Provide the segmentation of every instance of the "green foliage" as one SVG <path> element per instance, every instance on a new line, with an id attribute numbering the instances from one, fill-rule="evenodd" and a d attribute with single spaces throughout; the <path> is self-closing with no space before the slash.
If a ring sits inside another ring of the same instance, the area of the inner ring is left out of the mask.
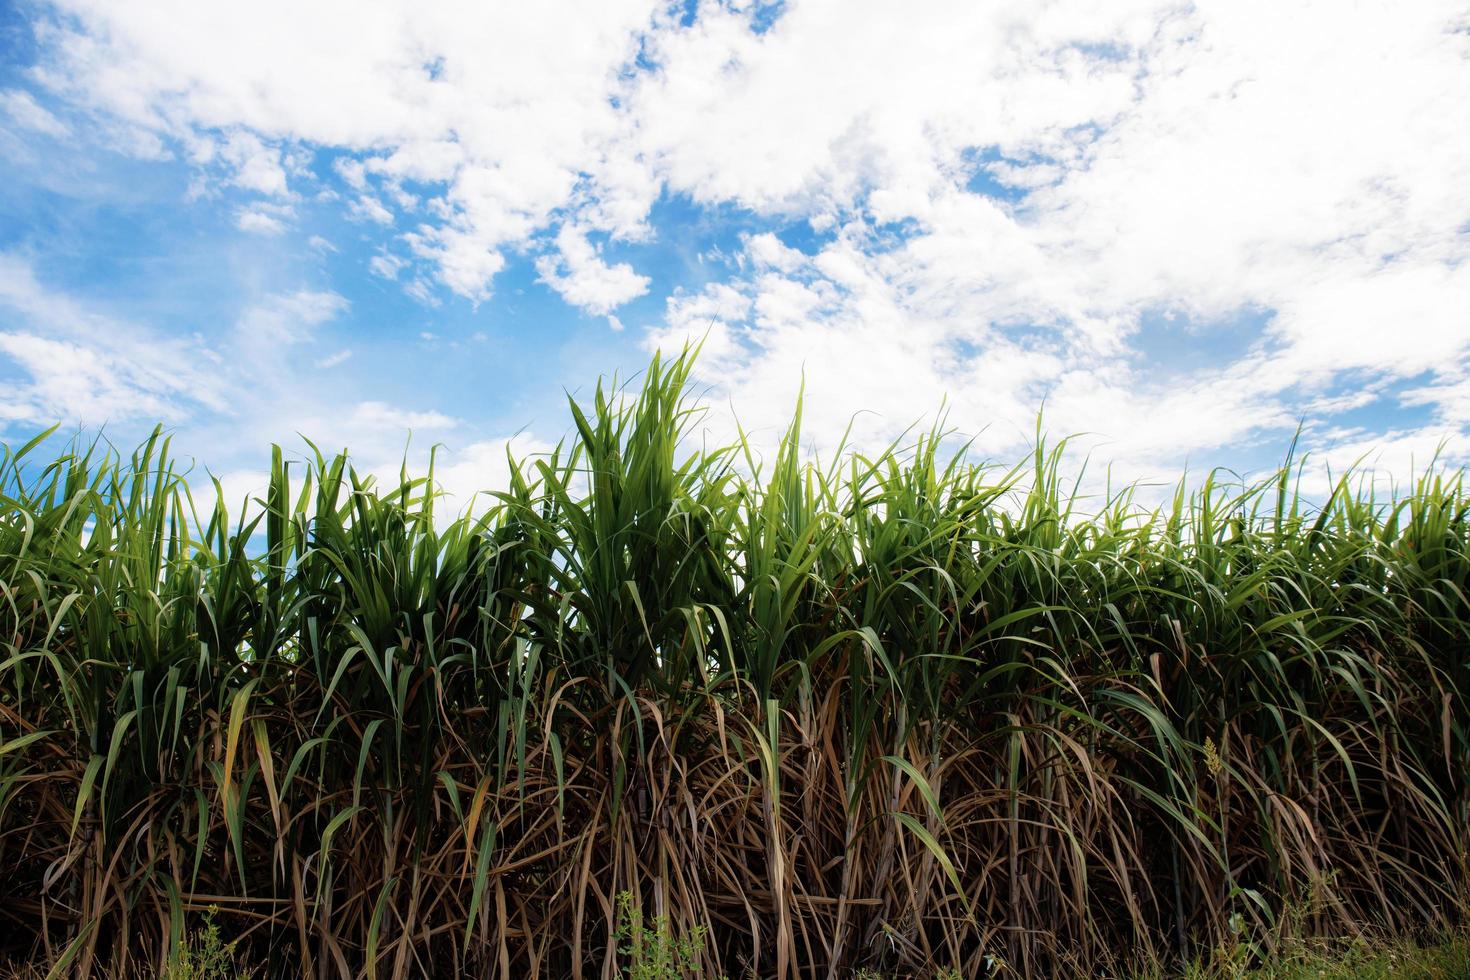
<path id="1" fill-rule="evenodd" d="M 237 963 L 236 944 L 223 941 L 212 911 L 205 915 L 202 928 L 181 940 L 171 953 L 158 980 L 248 980 L 255 974 Z"/>
<path id="2" fill-rule="evenodd" d="M 697 925 L 682 935 L 675 934 L 666 915 L 657 916 L 646 926 L 643 915 L 631 892 L 623 891 L 617 895 L 617 922 L 615 938 L 619 954 L 628 961 L 622 974 L 630 980 L 680 980 L 702 973 L 700 960 L 705 948 L 707 930 L 704 925 Z"/>
<path id="3" fill-rule="evenodd" d="M 1421 946 L 1408 942 L 1374 943 L 1360 940 L 1337 948 L 1328 943 L 1300 943 L 1285 951 L 1278 961 L 1247 973 L 1249 980 L 1394 980 L 1460 980 L 1470 976 L 1470 937 L 1461 932 L 1448 937 L 1442 942 Z"/>
<path id="4" fill-rule="evenodd" d="M 1462 930 L 1419 944 L 1407 939 L 1374 941 L 1362 937 L 1346 941 L 1327 939 L 1295 940 L 1287 943 L 1274 955 L 1252 962 L 1245 962 L 1231 950 L 1202 962 L 1190 963 L 1180 975 L 1187 980 L 1458 980 L 1470 976 L 1470 935 Z M 1155 971 L 1142 976 L 1159 977 L 1174 975 L 1165 971 Z"/>
<path id="5" fill-rule="evenodd" d="M 1173 964 L 1218 947 L 1254 962 L 1309 936 L 1450 927 L 1464 911 L 1470 877 L 1470 498 L 1460 472 L 1433 466 L 1389 495 L 1352 473 L 1318 495 L 1301 492 L 1299 459 L 1258 483 L 1212 473 L 1153 504 L 1128 487 L 1091 501 L 1066 480 L 1065 444 L 1044 444 L 1010 469 L 974 462 L 938 427 L 872 453 L 842 452 L 820 465 L 802 455 L 800 409 L 771 459 L 744 440 L 705 446 L 685 358 L 655 359 L 637 391 L 602 386 L 573 409 L 576 430 L 548 454 L 510 461 L 509 483 L 457 518 L 445 513 L 432 468 L 379 485 L 342 454 L 272 452 L 268 487 L 242 509 L 175 463 L 161 431 L 125 458 L 101 443 L 59 446 L 49 434 L 0 454 L 0 858 L 5 954 L 67 948 L 80 976 L 162 962 L 189 908 L 223 895 L 254 923 L 247 953 L 286 969 L 389 976 L 432 963 L 445 975 L 594 975 L 606 965 L 607 895 L 664 882 L 673 921 L 707 923 L 700 966 L 769 975 L 809 966 L 927 976 L 942 966 L 966 975 L 1096 975 L 1139 946 Z"/>

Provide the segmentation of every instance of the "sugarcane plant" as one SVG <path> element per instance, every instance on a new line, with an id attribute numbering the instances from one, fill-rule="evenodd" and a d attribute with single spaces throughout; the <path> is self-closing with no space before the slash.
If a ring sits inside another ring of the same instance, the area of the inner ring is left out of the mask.
<path id="1" fill-rule="evenodd" d="M 1433 464 L 1397 493 L 1354 471 L 1313 497 L 1301 491 L 1302 458 L 1255 482 L 1216 473 L 1148 505 L 1136 487 L 1087 497 L 1060 442 L 1005 468 L 974 460 L 941 423 L 871 453 L 848 447 L 820 461 L 803 452 L 800 407 L 769 460 L 742 432 L 727 446 L 704 445 L 688 353 L 652 361 L 638 386 L 608 385 L 569 407 L 575 428 L 551 452 L 510 459 L 509 479 L 472 510 L 449 515 L 433 467 L 383 484 L 309 443 L 299 459 L 274 448 L 267 489 L 241 506 L 177 461 L 162 430 L 130 454 L 46 432 L 0 456 L 0 953 L 57 964 L 62 975 L 148 975 L 166 967 L 206 910 L 264 976 L 608 976 L 623 969 L 632 910 L 681 937 L 677 961 L 708 976 L 838 977 L 866 968 L 891 976 L 1086 975 L 1141 962 L 1175 964 L 1248 934 L 1261 952 L 1302 936 L 1407 932 L 1459 922 L 1467 897 L 1470 502 L 1460 470 Z"/>

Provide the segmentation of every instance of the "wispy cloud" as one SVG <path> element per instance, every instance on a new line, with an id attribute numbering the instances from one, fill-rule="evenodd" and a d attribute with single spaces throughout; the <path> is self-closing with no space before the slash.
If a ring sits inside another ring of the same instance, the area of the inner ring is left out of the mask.
<path id="1" fill-rule="evenodd" d="M 0 415 L 39 426 L 65 420 L 95 426 L 121 420 L 169 421 L 185 418 L 195 409 L 221 410 L 226 403 L 210 370 L 217 354 L 192 338 L 177 338 L 100 313 L 41 283 L 26 258 L 0 252 L 0 311 L 11 327 L 0 334 L 0 348 L 21 376 L 10 379 Z"/>
<path id="2" fill-rule="evenodd" d="M 409 411 L 376 401 L 361 402 L 354 408 L 353 423 L 363 427 L 382 427 L 394 430 L 441 430 L 454 428 L 459 424 L 458 420 L 438 412 L 428 411 Z"/>
<path id="3" fill-rule="evenodd" d="M 50 111 L 39 104 L 31 93 L 20 89 L 0 90 L 0 113 L 21 127 L 47 136 L 60 138 L 70 135 L 70 128 Z"/>
<path id="4" fill-rule="evenodd" d="M 310 338 L 315 327 L 337 316 L 347 308 L 348 304 L 344 297 L 332 291 L 300 290 L 293 293 L 272 296 L 247 310 L 240 320 L 237 331 L 252 344 L 277 347 L 298 343 Z"/>

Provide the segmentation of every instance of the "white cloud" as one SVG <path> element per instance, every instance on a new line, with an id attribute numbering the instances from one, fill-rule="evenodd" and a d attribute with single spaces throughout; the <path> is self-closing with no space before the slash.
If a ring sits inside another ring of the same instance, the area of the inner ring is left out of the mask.
<path id="1" fill-rule="evenodd" d="M 767 34 L 752 33 L 746 13 L 711 10 L 688 30 L 664 32 L 654 40 L 652 56 L 661 70 L 634 93 L 641 152 L 654 158 L 670 185 L 711 201 L 734 200 L 760 210 L 813 213 L 854 203 L 871 190 L 898 213 L 926 210 L 931 194 L 963 169 L 962 148 L 1034 141 L 1063 150 L 1070 127 L 1111 119 L 1130 105 L 1138 64 L 1137 47 L 1147 42 L 1170 3 L 1119 3 L 1097 10 L 1085 4 L 1057 4 L 1019 12 L 1011 7 L 939 2 L 899 13 L 883 5 L 793 3 Z M 1089 43 L 1119 44 L 1122 58 L 1087 57 L 1077 46 Z"/>
<path id="2" fill-rule="evenodd" d="M 278 235 L 286 231 L 286 226 L 279 216 L 258 206 L 243 208 L 238 211 L 236 217 L 236 226 L 241 230 L 257 234 L 272 235 Z"/>
<path id="3" fill-rule="evenodd" d="M 425 473 L 431 440 L 408 441 L 410 433 L 458 437 L 455 444 L 437 450 L 436 478 L 451 498 L 439 514 L 446 521 L 471 503 L 479 492 L 504 488 L 507 482 L 506 448 L 520 456 L 550 448 L 529 434 L 494 439 L 433 408 L 409 408 L 379 400 L 342 402 L 342 392 L 320 373 L 352 356 L 346 347 L 312 362 L 296 355 L 300 345 L 346 308 L 346 300 L 332 292 L 305 290 L 268 296 L 248 308 L 215 349 L 194 340 L 168 337 L 101 313 L 40 282 L 26 259 L 0 252 L 0 366 L 4 367 L 4 391 L 0 395 L 0 434 L 17 425 L 21 437 L 56 422 L 107 427 L 119 444 L 161 421 L 171 424 L 176 457 L 217 467 L 229 512 L 237 515 L 245 498 L 261 495 L 269 480 L 259 464 L 269 443 L 284 443 L 289 456 L 302 457 L 308 450 L 295 436 L 304 433 L 326 452 L 350 446 L 358 471 L 394 486 L 403 462 L 415 473 Z M 191 480 L 197 510 L 206 521 L 215 499 L 213 484 L 200 475 Z"/>
<path id="4" fill-rule="evenodd" d="M 62 420 L 90 425 L 122 420 L 168 421 L 182 419 L 198 407 L 218 411 L 225 406 L 217 379 L 208 372 L 215 352 L 190 339 L 165 337 L 142 327 L 102 315 L 39 282 L 28 260 L 0 252 L 0 310 L 7 311 L 10 328 L 0 333 L 0 349 L 23 376 L 9 379 L 0 415 L 10 420 L 45 426 Z"/>
<path id="5" fill-rule="evenodd" d="M 7 403 L 6 415 L 44 426 L 61 419 L 73 419 L 87 425 L 96 426 L 115 421 L 140 418 L 171 420 L 179 417 L 177 406 L 160 392 L 151 388 L 134 363 L 113 354 L 70 342 L 47 339 L 33 334 L 0 332 L 0 349 L 31 376 L 20 397 Z"/>
<path id="6" fill-rule="evenodd" d="M 229 470 L 211 475 L 220 482 L 218 492 L 213 481 L 202 477 L 189 480 L 189 489 L 196 515 L 206 527 L 217 502 L 222 499 L 229 514 L 237 527 L 242 516 L 258 513 L 269 489 L 270 475 L 268 471 L 242 468 Z"/>
<path id="7" fill-rule="evenodd" d="M 431 283 L 482 301 L 513 250 L 536 255 L 539 276 L 575 307 L 605 316 L 652 285 L 632 263 L 606 263 L 593 241 L 648 240 L 650 206 L 664 194 L 738 210 L 755 225 L 727 278 L 673 298 L 653 345 L 707 334 L 704 374 L 746 414 L 783 418 L 805 369 L 814 440 L 835 441 L 856 409 L 873 439 L 896 433 L 949 391 L 953 421 L 999 450 L 1020 445 L 1043 396 L 1054 429 L 1086 429 L 1140 467 L 1289 430 L 1301 412 L 1334 413 L 1394 384 L 1432 372 L 1403 402 L 1430 407 L 1435 432 L 1465 428 L 1464 390 L 1445 369 L 1470 355 L 1470 39 L 1463 0 L 1274 3 L 1263 0 L 1064 2 L 1031 6 L 936 3 L 914 7 L 793 0 L 764 34 L 738 6 L 701 5 L 691 26 L 653 2 L 467 9 L 388 3 L 352 8 L 349 36 L 339 7 L 274 2 L 234 11 L 176 0 L 163 6 L 63 0 L 36 76 L 55 93 L 122 123 L 134 146 L 216 145 L 234 184 L 287 206 L 304 147 L 336 149 L 348 215 L 391 225 L 390 202 L 418 222 L 400 238 L 425 269 L 402 288 L 431 304 Z M 1177 371 L 1141 345 L 1144 313 L 1180 313 L 1172 340 L 1224 350 L 1215 363 Z M 290 216 L 255 203 L 239 213 L 241 227 L 276 232 Z M 761 229 L 804 222 L 814 236 L 800 251 Z M 1271 313 L 1267 328 L 1231 326 L 1243 310 Z M 382 254 L 371 271 L 397 278 L 401 260 Z"/>
<path id="8" fill-rule="evenodd" d="M 69 127 L 48 110 L 39 104 L 29 92 L 17 89 L 0 90 L 0 111 L 22 127 L 45 135 L 60 138 L 70 135 Z"/>
<path id="9" fill-rule="evenodd" d="M 1438 426 L 1430 425 L 1382 432 L 1370 432 L 1353 428 L 1330 428 L 1321 433 L 1303 471 L 1303 490 L 1320 498 L 1326 495 L 1336 481 L 1348 475 L 1351 482 L 1370 485 L 1382 494 L 1405 491 L 1432 466 L 1470 466 L 1470 434 L 1446 430 Z"/>
<path id="10" fill-rule="evenodd" d="M 280 150 L 266 145 L 254 134 L 247 132 L 234 132 L 227 137 L 220 149 L 220 155 L 234 170 L 231 181 L 236 186 L 268 196 L 284 197 L 289 194 L 286 173 L 282 166 Z"/>
<path id="11" fill-rule="evenodd" d="M 383 225 L 392 225 L 395 216 L 377 198 L 370 195 L 362 195 L 353 202 L 349 209 L 349 215 L 358 220 L 369 221 Z"/>
<path id="12" fill-rule="evenodd" d="M 211 431 L 203 445 L 220 453 L 235 440 L 257 440 L 252 448 L 295 431 L 295 421 L 286 416 L 306 408 L 303 393 L 312 389 L 296 376 L 298 360 L 292 349 L 312 339 L 316 329 L 346 309 L 346 300 L 333 292 L 306 290 L 268 296 L 245 310 L 232 331 L 224 331 L 211 345 L 198 338 L 167 336 L 143 326 L 103 314 L 38 281 L 28 261 L 0 252 L 0 325 L 0 353 L 21 376 L 8 379 L 7 393 L 0 401 L 0 418 L 41 426 L 64 420 L 91 426 L 130 421 L 148 425 L 162 421 Z"/>
<path id="13" fill-rule="evenodd" d="M 606 264 L 588 239 L 585 231 L 565 224 L 556 237 L 558 256 L 543 256 L 537 259 L 536 266 L 541 280 L 554 289 L 569 303 L 595 315 L 607 315 L 614 309 L 647 292 L 651 279 L 635 271 L 629 263 Z"/>
<path id="14" fill-rule="evenodd" d="M 367 189 L 366 166 L 362 161 L 350 158 L 340 158 L 334 162 L 334 169 L 350 187 L 360 191 Z"/>
<path id="15" fill-rule="evenodd" d="M 1434 381 L 1429 384 L 1410 389 L 1404 392 L 1401 399 L 1406 405 L 1431 407 L 1441 425 L 1462 428 L 1470 437 L 1470 356 L 1458 361 L 1447 361 L 1436 365 Z"/>
<path id="16" fill-rule="evenodd" d="M 237 333 L 254 347 L 265 349 L 298 343 L 311 338 L 314 328 L 344 312 L 350 306 L 345 298 L 333 292 L 303 289 L 293 293 L 273 295 L 246 310 L 236 327 Z"/>
<path id="17" fill-rule="evenodd" d="M 798 3 L 762 37 L 731 12 L 658 38 L 659 74 L 635 93 L 641 147 L 673 188 L 709 202 L 733 201 L 837 234 L 808 258 L 765 234 L 747 239 L 736 278 L 671 302 L 669 325 L 650 340 L 664 346 L 713 326 L 704 374 L 745 413 L 783 415 L 804 369 L 818 442 L 835 440 L 858 409 L 873 437 L 898 431 L 948 391 L 956 422 L 1016 447 L 1043 396 L 1051 429 L 1099 431 L 1113 453 L 1145 463 L 1288 431 L 1301 404 L 1352 370 L 1373 378 L 1407 378 L 1470 352 L 1470 79 L 1462 4 L 1309 4 L 1225 3 L 1039 7 L 1027 12 L 932 6 L 897 19 L 855 15 L 850 5 Z M 1132 345 L 1144 310 L 1176 308 L 1208 339 L 1236 329 L 1222 324 L 1244 309 L 1276 313 L 1257 348 L 1185 375 L 1162 371 Z M 990 148 L 989 177 L 1030 193 L 1014 202 L 971 190 L 969 148 Z M 1451 399 L 1449 388 L 1430 387 L 1422 398 Z M 908 222 L 903 236 L 883 233 L 894 222 Z"/>
<path id="18" fill-rule="evenodd" d="M 703 343 L 698 373 L 712 387 L 713 403 L 730 400 L 746 426 L 769 438 L 777 435 L 790 415 L 799 388 L 806 391 L 805 429 L 813 450 L 828 453 L 851 427 L 859 445 L 885 443 L 946 405 L 949 417 L 983 454 L 1012 455 L 1030 444 L 1037 408 L 1045 403 L 1045 423 L 1052 432 L 1089 434 L 1081 441 L 1140 474 L 1177 467 L 1187 451 L 1237 446 L 1263 429 L 1288 429 L 1295 422 L 1259 356 L 1184 375 L 1154 376 L 1126 348 L 1105 343 L 1113 332 L 1106 321 L 1081 330 L 1073 324 L 1016 320 L 1027 296 L 1007 286 L 954 288 L 943 253 L 937 258 L 927 237 L 875 255 L 865 250 L 867 229 L 850 226 L 813 257 L 780 247 L 760 235 L 747 241 L 744 276 L 671 301 L 667 327 L 649 334 L 649 345 L 675 351 L 686 343 Z"/>
<path id="19" fill-rule="evenodd" d="M 532 455 L 550 452 L 553 446 L 527 433 L 522 433 L 508 438 L 478 441 L 444 453 L 435 467 L 436 484 L 446 495 L 449 506 L 445 510 L 458 515 L 478 505 L 482 509 L 487 500 L 481 495 L 507 489 L 510 482 L 509 455 L 521 461 Z"/>
<path id="20" fill-rule="evenodd" d="M 611 100 L 626 86 L 621 74 L 638 52 L 637 32 L 651 25 L 660 5 L 642 0 L 613 0 L 594 9 L 570 2 L 540 4 L 533 11 L 494 6 L 428 8 L 408 3 L 302 8 L 279 0 L 237 11 L 174 1 L 137 7 L 89 0 L 60 0 L 65 16 L 50 27 L 46 61 L 36 73 L 45 85 L 158 138 L 175 141 L 218 130 L 257 136 L 261 149 L 234 178 L 265 194 L 287 193 L 282 167 L 268 167 L 272 147 L 294 141 L 341 148 L 364 157 L 337 167 L 348 182 L 415 180 L 441 183 L 436 221 L 418 232 L 424 253 L 439 260 L 442 283 L 473 299 L 488 296 L 490 280 L 502 266 L 501 249 L 523 244 L 587 183 L 617 164 L 604 159 L 604 148 L 618 130 L 620 113 Z M 642 175 L 633 175 L 649 201 L 657 188 Z M 623 221 L 638 223 L 645 208 L 635 203 Z M 382 218 L 376 208 L 359 202 L 361 216 Z"/>
<path id="21" fill-rule="evenodd" d="M 399 273 L 408 263 L 401 258 L 387 253 L 382 253 L 373 257 L 369 262 L 369 268 L 373 275 L 390 280 L 397 279 Z"/>
<path id="22" fill-rule="evenodd" d="M 435 307 L 440 306 L 440 300 L 434 294 L 431 282 L 420 276 L 415 276 L 403 289 L 410 296 L 426 306 Z"/>
<path id="23" fill-rule="evenodd" d="M 363 428 L 398 430 L 434 430 L 451 429 L 459 424 L 458 420 L 438 412 L 430 411 L 414 411 L 399 409 L 377 400 L 358 403 L 353 412 L 352 419 L 354 425 Z"/>
<path id="24" fill-rule="evenodd" d="M 490 282 L 506 263 L 493 239 L 454 228 L 435 229 L 424 226 L 423 231 L 404 235 L 405 239 L 417 255 L 437 262 L 439 269 L 439 280 L 456 293 L 478 301 L 490 297 Z"/>

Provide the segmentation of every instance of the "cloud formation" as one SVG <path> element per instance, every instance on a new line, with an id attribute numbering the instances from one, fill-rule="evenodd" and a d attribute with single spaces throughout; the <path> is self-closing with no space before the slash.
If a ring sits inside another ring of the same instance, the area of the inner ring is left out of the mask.
<path id="1" fill-rule="evenodd" d="M 703 285 L 674 293 L 646 345 L 670 347 L 707 334 L 704 378 L 757 426 L 778 421 L 805 377 L 814 443 L 830 447 L 857 410 L 870 438 L 892 438 L 947 391 L 953 421 L 998 453 L 1022 444 L 1041 402 L 1053 429 L 1096 432 L 1112 455 L 1145 469 L 1307 426 L 1307 440 L 1326 448 L 1355 446 L 1373 436 L 1336 416 L 1373 403 L 1425 416 L 1381 436 L 1398 446 L 1464 438 L 1470 414 L 1470 137 L 1470 5 L 1454 0 L 1395 3 L 1172 2 L 890 5 L 812 0 L 675 7 L 631 0 L 524 8 L 265 3 L 232 9 L 168 0 L 139 4 L 60 0 L 39 25 L 38 91 L 106 123 L 120 150 L 189 160 L 205 191 L 239 194 L 241 230 L 284 235 L 303 200 L 329 197 L 380 246 L 370 271 L 428 302 L 434 289 L 485 302 L 513 256 L 528 257 L 542 281 L 578 311 L 622 325 L 615 312 L 659 287 L 635 249 L 659 244 L 658 202 L 677 197 L 707 214 L 740 213 L 746 230 Z M 18 89 L 0 94 L 0 106 L 23 126 L 60 136 L 75 128 Z"/>
<path id="2" fill-rule="evenodd" d="M 214 353 L 193 339 L 172 337 L 98 313 L 41 285 L 27 259 L 0 251 L 0 309 L 15 326 L 0 333 L 0 350 L 11 360 L 4 396 L 0 398 L 0 423 L 20 423 L 31 427 L 65 421 L 96 427 L 118 421 L 174 422 L 196 411 L 221 411 L 227 406 L 210 374 Z"/>

